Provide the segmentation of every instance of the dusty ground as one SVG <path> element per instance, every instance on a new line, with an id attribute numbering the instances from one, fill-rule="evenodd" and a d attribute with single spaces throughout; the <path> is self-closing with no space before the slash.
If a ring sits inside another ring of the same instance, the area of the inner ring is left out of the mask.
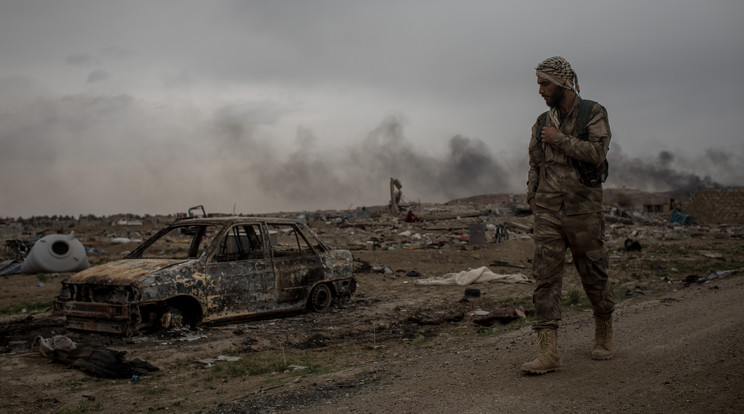
<path id="1" fill-rule="evenodd" d="M 497 273 L 531 273 L 532 242 L 529 236 L 530 218 L 494 210 L 494 205 L 436 206 L 418 211 L 426 221 L 409 225 L 386 217 L 316 227 L 317 233 L 337 247 L 353 249 L 359 287 L 352 299 L 321 314 L 313 313 L 209 327 L 187 332 L 158 332 L 129 339 L 71 332 L 43 306 L 55 297 L 63 275 L 17 275 L 0 277 L 0 346 L 0 412 L 137 412 L 154 411 L 220 413 L 257 412 L 470 413 L 556 411 L 569 412 L 744 412 L 744 285 L 744 278 L 739 273 L 702 284 L 685 282 L 714 271 L 744 268 L 742 228 L 723 226 L 675 227 L 660 219 L 608 220 L 608 242 L 617 310 L 615 317 L 617 353 L 613 360 L 601 362 L 589 360 L 593 323 L 572 265 L 567 263 L 564 287 L 564 322 L 559 334 L 565 368 L 539 377 L 521 375 L 518 366 L 535 355 L 535 338 L 529 327 L 531 318 L 485 327 L 474 323 L 476 309 L 496 313 L 500 308 L 521 306 L 529 313 L 532 285 L 491 283 L 468 286 L 479 289 L 482 297 L 464 299 L 465 286 L 419 286 L 412 283 L 417 279 L 486 266 Z M 127 359 L 139 358 L 160 368 L 159 372 L 136 381 L 101 379 L 50 361 L 28 347 L 35 336 L 51 337 L 60 333 L 80 344 L 92 344 L 126 352 Z M 509 227 L 510 239 L 475 247 L 460 240 L 471 222 L 485 222 Z M 127 247 L 108 245 L 101 229 L 88 232 L 79 224 L 76 233 L 86 246 L 95 245 L 108 252 L 90 259 L 98 263 L 115 258 Z M 629 237 L 642 243 L 642 251 L 626 252 L 623 241 Z M 199 360 L 221 356 L 241 357 L 237 362 L 217 361 L 211 366 Z M 422 238 L 398 236 L 405 229 Z M 392 273 L 379 273 L 386 265 Z"/>

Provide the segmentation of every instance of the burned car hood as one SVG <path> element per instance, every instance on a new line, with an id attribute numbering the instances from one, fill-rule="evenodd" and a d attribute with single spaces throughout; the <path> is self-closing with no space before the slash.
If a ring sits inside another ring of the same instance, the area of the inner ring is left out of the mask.
<path id="1" fill-rule="evenodd" d="M 87 269 L 76 274 L 69 279 L 67 283 L 90 283 L 120 285 L 127 285 L 135 281 L 143 279 L 147 275 L 151 273 L 185 262 L 181 259 L 125 259 L 104 264 Z"/>

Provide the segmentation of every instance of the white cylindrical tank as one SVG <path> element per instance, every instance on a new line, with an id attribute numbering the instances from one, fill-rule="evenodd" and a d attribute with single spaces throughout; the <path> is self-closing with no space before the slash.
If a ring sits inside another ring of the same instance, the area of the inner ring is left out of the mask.
<path id="1" fill-rule="evenodd" d="M 89 268 L 89 263 L 85 249 L 81 242 L 74 238 L 74 233 L 67 235 L 58 234 L 45 236 L 35 243 L 22 264 L 20 271 L 22 273 L 33 273 L 70 272 L 83 270 Z"/>

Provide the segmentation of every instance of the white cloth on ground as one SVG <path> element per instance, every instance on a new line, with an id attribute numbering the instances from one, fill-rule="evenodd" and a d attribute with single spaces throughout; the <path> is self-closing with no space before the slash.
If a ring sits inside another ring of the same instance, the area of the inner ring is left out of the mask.
<path id="1" fill-rule="evenodd" d="M 487 267 L 486 266 L 457 273 L 449 273 L 442 276 L 438 276 L 425 279 L 419 279 L 413 282 L 417 285 L 456 285 L 460 286 L 478 283 L 494 282 L 505 283 L 532 283 L 532 280 L 528 279 L 525 275 L 520 273 L 510 274 L 498 274 L 493 272 Z"/>

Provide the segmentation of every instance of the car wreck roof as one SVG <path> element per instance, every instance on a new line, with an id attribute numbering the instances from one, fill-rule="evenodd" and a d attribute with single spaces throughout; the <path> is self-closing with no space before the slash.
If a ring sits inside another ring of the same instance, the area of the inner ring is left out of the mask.
<path id="1" fill-rule="evenodd" d="M 178 220 L 170 224 L 170 226 L 191 225 L 220 225 L 243 222 L 252 222 L 256 223 L 260 222 L 277 223 L 296 223 L 299 221 L 292 219 L 270 217 L 248 216 L 223 216 L 219 217 L 202 217 L 186 218 Z"/>

